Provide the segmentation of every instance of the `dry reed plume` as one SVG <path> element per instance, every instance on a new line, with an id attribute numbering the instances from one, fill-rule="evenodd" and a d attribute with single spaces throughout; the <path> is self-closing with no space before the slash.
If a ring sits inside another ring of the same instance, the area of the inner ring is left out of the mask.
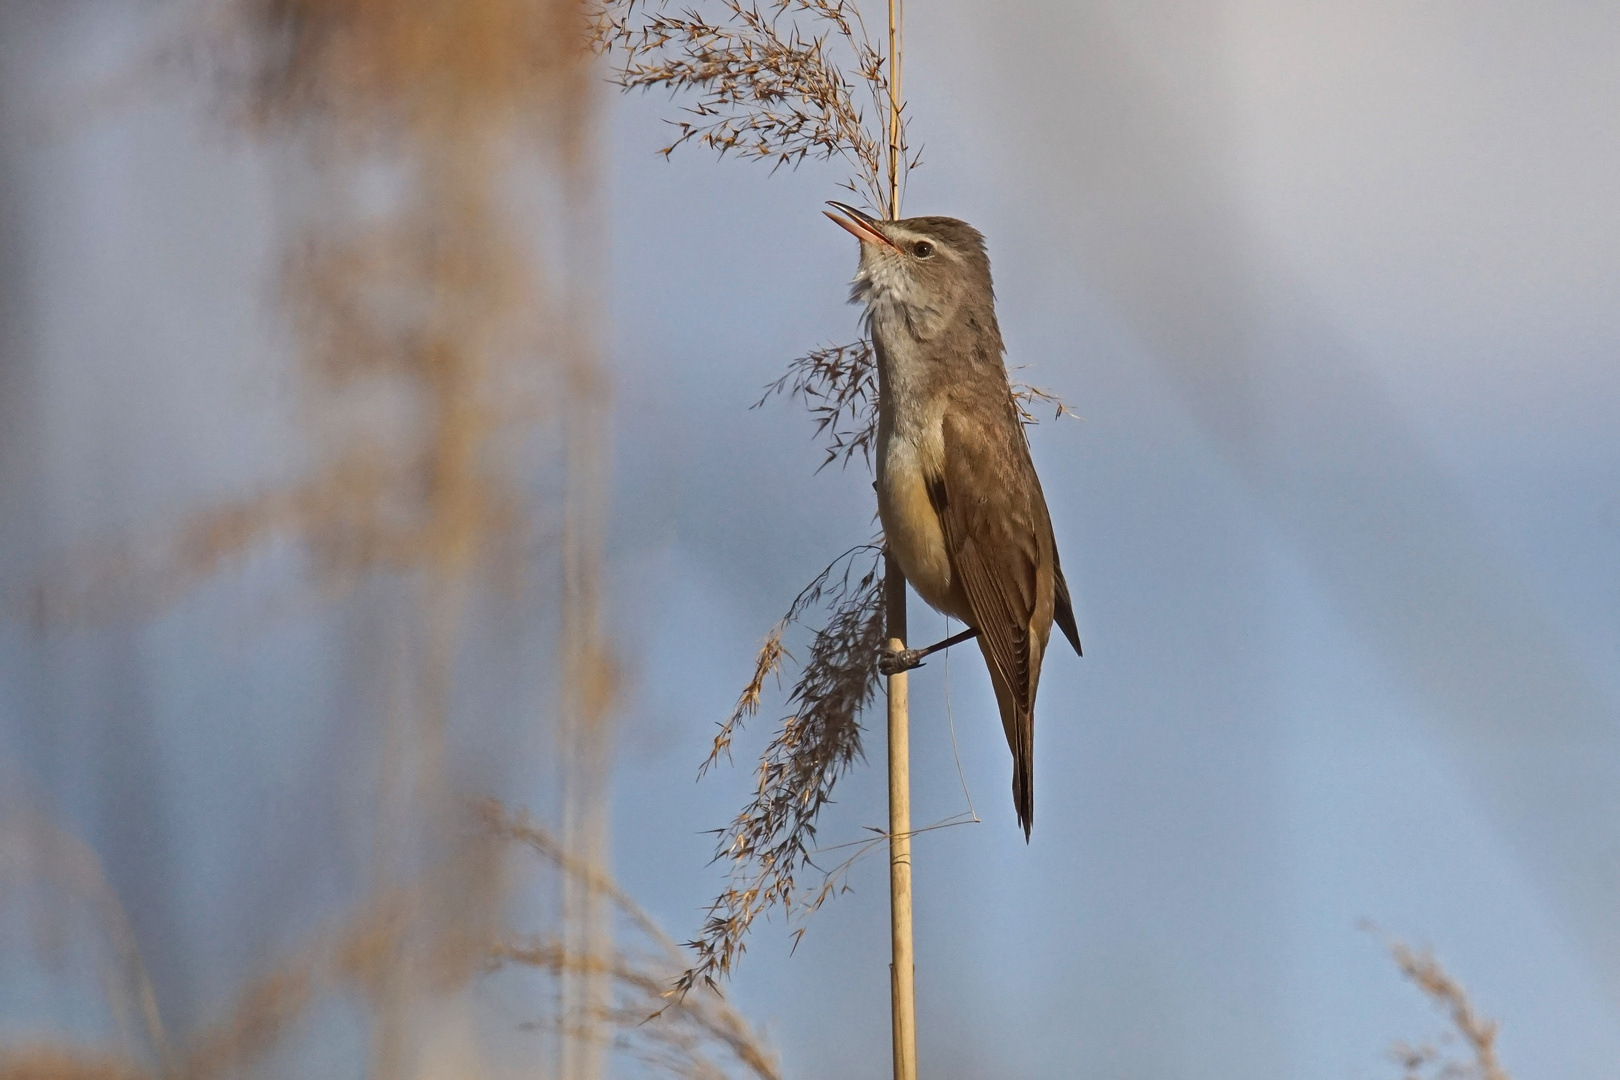
<path id="1" fill-rule="evenodd" d="M 720 835 L 715 858 L 728 864 L 730 884 L 711 905 L 699 937 L 691 943 L 697 959 L 676 984 L 680 992 L 727 975 L 745 950 L 746 933 L 756 916 L 780 908 L 790 920 L 809 915 L 834 893 L 839 875 L 822 871 L 818 885 L 805 896 L 797 878 L 803 869 L 818 869 L 813 860 L 817 818 L 841 778 L 862 755 L 859 715 L 875 695 L 878 676 L 876 661 L 884 639 L 880 545 L 865 543 L 839 556 L 801 592 L 769 636 L 757 659 L 755 673 L 730 717 L 722 724 L 702 772 L 729 754 L 733 735 L 758 711 L 764 682 L 778 672 L 783 657 L 782 634 L 811 610 L 828 610 L 828 621 L 815 632 L 808 657 L 787 699 L 791 711 L 764 750 L 757 768 L 755 796 Z"/>
<path id="2" fill-rule="evenodd" d="M 794 166 L 806 160 L 842 159 L 853 171 L 843 185 L 875 207 L 887 206 L 884 176 L 890 149 L 885 117 L 889 80 L 886 57 L 870 38 L 857 6 L 847 0 L 772 0 L 764 5 L 733 0 L 688 6 L 673 14 L 662 1 L 612 0 L 600 6 L 596 27 L 598 46 L 613 59 L 616 80 L 623 89 L 661 89 L 695 98 L 684 110 L 688 119 L 673 120 L 678 136 L 659 152 L 667 155 L 689 141 L 728 155 Z M 893 153 L 908 168 L 918 163 L 908 159 L 903 127 Z M 867 93 L 865 107 L 856 99 L 856 83 Z M 840 59 L 854 72 L 847 76 Z"/>

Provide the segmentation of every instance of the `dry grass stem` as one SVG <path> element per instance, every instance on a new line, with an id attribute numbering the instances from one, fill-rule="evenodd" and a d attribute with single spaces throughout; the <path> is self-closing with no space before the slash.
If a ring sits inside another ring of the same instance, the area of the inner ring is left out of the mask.
<path id="1" fill-rule="evenodd" d="M 588 304 L 570 283 L 591 280 L 568 242 L 552 247 L 570 261 L 551 276 L 538 264 L 539 234 L 526 235 L 510 181 L 523 168 L 557 187 L 560 211 L 532 221 L 569 239 L 580 211 L 591 58 L 583 0 L 235 0 L 236 30 L 220 43 L 219 80 L 251 128 L 290 150 L 313 197 L 286 252 L 282 294 L 300 335 L 304 417 L 320 448 L 309 491 L 342 490 L 347 497 L 249 522 L 291 522 L 319 568 L 347 581 L 390 573 L 406 600 L 405 615 L 368 628 L 400 656 L 382 756 L 375 874 L 386 890 L 417 866 L 442 863 L 453 846 L 447 740 L 467 620 L 504 530 L 533 516 L 514 473 L 561 464 L 564 478 L 562 681 L 563 776 L 593 767 L 575 720 L 605 714 L 611 672 L 599 645 L 592 598 L 599 570 L 591 509 L 572 497 L 596 444 L 562 434 L 568 450 L 543 463 L 503 460 L 503 449 L 532 441 L 537 417 L 575 417 L 585 406 L 574 392 L 599 388 L 584 322 Z M 484 923 L 501 867 L 490 860 L 466 864 L 462 878 L 435 878 L 404 938 L 379 938 L 375 963 L 361 965 L 374 1024 L 371 1070 L 385 1078 L 408 1070 L 411 1036 L 404 1018 L 413 1006 L 458 989 L 481 965 L 491 930 Z M 575 783 L 562 798 L 570 841 L 584 845 L 597 835 L 601 784 Z M 565 876 L 564 931 L 572 941 L 597 939 L 591 895 Z M 565 1080 L 578 1080 L 597 1071 L 598 1039 L 562 1039 Z M 565 1009 L 588 1001 L 596 989 L 590 979 L 561 986 Z M 300 983 L 292 976 L 266 988 L 295 1010 Z M 229 1028 L 224 1046 L 250 1043 L 254 1028 Z M 389 177 L 390 197 L 367 194 L 376 176 Z M 230 534 L 239 545 L 253 534 L 245 527 Z"/>
<path id="2" fill-rule="evenodd" d="M 40 890 L 42 897 L 33 914 L 32 938 L 44 950 L 60 953 L 71 945 L 86 945 L 86 937 L 75 921 L 84 915 L 113 955 L 100 972 L 103 990 L 123 1040 L 132 1045 L 144 1044 L 144 1050 L 160 1061 L 169 1051 L 154 988 L 128 917 L 106 875 L 100 857 L 90 845 L 24 805 L 0 811 L 0 900 L 10 900 L 25 889 Z"/>

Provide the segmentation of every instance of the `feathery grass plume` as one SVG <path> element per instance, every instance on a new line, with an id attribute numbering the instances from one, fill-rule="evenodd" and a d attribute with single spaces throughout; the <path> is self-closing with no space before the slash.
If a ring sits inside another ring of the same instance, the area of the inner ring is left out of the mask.
<path id="1" fill-rule="evenodd" d="M 872 700 L 878 683 L 877 659 L 884 640 L 880 545 L 869 543 L 848 550 L 832 562 L 796 597 L 758 655 L 755 674 L 733 713 L 720 727 L 703 771 L 728 754 L 734 733 L 757 711 L 759 685 L 780 664 L 782 632 L 813 610 L 827 610 L 827 621 L 814 635 L 806 661 L 788 697 L 790 711 L 760 757 L 755 796 L 719 834 L 715 859 L 729 865 L 729 885 L 711 905 L 699 937 L 687 945 L 696 952 L 696 962 L 682 974 L 675 987 L 681 995 L 701 983 L 710 988 L 730 971 L 746 948 L 744 940 L 755 918 L 779 908 L 790 921 L 810 914 L 833 893 L 837 875 L 823 872 L 815 890 L 802 889 L 797 876 L 805 869 L 819 870 L 813 860 L 817 817 L 846 771 L 862 756 L 860 713 Z"/>
<path id="2" fill-rule="evenodd" d="M 1435 1042 L 1412 1045 L 1400 1040 L 1392 1045 L 1388 1056 L 1403 1070 L 1402 1080 L 1512 1080 L 1497 1059 L 1495 1043 L 1499 1024 L 1477 1013 L 1465 988 L 1446 971 L 1428 950 L 1414 950 L 1400 941 L 1386 939 L 1385 944 L 1399 969 L 1434 1004 L 1447 1012 L 1454 1030 L 1441 1035 L 1437 1043 L 1461 1042 L 1471 1055 L 1472 1060 L 1457 1060 L 1442 1052 Z"/>
<path id="3" fill-rule="evenodd" d="M 105 972 L 101 985 L 115 1016 L 140 1009 L 146 1025 L 145 1040 L 134 1039 L 127 1019 L 121 1018 L 123 1053 L 93 1053 L 49 1040 L 0 1049 L 0 1078 L 162 1078 L 166 1080 L 212 1080 L 248 1071 L 280 1045 L 316 1002 L 352 989 L 371 999 L 384 969 L 410 954 L 404 945 L 412 937 L 426 943 L 433 970 L 461 986 L 481 969 L 483 945 L 493 936 L 488 927 L 454 923 L 433 912 L 435 898 L 453 894 L 458 903 L 488 912 L 468 891 L 494 894 L 487 856 L 491 843 L 463 845 L 446 866 L 430 869 L 409 886 L 374 891 L 353 907 L 335 925 L 310 931 L 299 945 L 279 953 L 264 970 L 241 985 L 219 1011 L 182 1039 L 164 1040 L 155 998 L 139 964 L 126 913 L 105 879 L 93 849 L 25 807 L 1 816 L 0 896 L 9 901 L 25 890 L 39 890 L 48 901 L 40 915 L 51 921 L 77 917 L 72 925 L 59 928 L 81 946 L 98 931 L 134 972 Z M 47 940 L 54 936 L 48 927 L 39 936 Z"/>
<path id="4" fill-rule="evenodd" d="M 704 146 L 723 156 L 730 154 L 792 167 L 805 161 L 841 159 L 854 170 L 844 186 L 876 207 L 886 206 L 888 72 L 885 56 L 869 37 L 857 7 L 848 0 L 769 0 L 767 4 L 729 0 L 672 11 L 662 1 L 608 0 L 598 9 L 596 45 L 616 59 L 615 78 L 622 89 L 660 89 L 697 96 L 684 110 L 689 119 L 671 120 L 679 134 L 659 152 L 667 156 L 688 142 Z M 897 150 L 902 174 L 920 162 L 908 158 L 902 121 Z M 855 82 L 861 84 L 869 98 L 869 111 L 857 102 Z M 840 59 L 855 73 L 847 77 Z"/>
<path id="5" fill-rule="evenodd" d="M 765 387 L 765 392 L 752 408 L 759 408 L 772 397 L 783 394 L 802 403 L 815 421 L 815 437 L 824 440 L 825 457 L 818 470 L 836 461 L 846 466 L 858 453 L 869 469 L 876 438 L 878 399 L 875 350 L 870 340 L 865 337 L 849 344 L 821 346 L 790 362 L 784 374 Z"/>
<path id="6" fill-rule="evenodd" d="M 595 965 L 612 979 L 614 993 L 600 1019 L 616 1032 L 616 1047 L 655 1073 L 699 1080 L 724 1080 L 739 1073 L 760 1080 L 779 1080 L 780 1072 L 775 1053 L 763 1038 L 722 996 L 707 989 L 675 998 L 668 989 L 683 960 L 682 951 L 629 895 L 594 865 L 575 856 L 549 832 L 522 813 L 511 814 L 496 800 L 485 800 L 478 809 L 486 830 L 497 838 L 521 845 L 566 875 L 592 881 L 633 931 L 638 946 L 622 945 L 609 954 L 586 955 L 570 951 L 562 941 L 544 936 L 514 937 L 497 941 L 491 949 L 490 969 L 516 965 L 554 973 L 572 967 Z"/>

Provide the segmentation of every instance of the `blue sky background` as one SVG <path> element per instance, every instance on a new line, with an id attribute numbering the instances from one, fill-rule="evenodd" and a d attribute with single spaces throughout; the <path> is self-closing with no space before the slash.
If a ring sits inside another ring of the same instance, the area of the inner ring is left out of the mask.
<path id="1" fill-rule="evenodd" d="M 947 716 L 981 823 L 922 836 L 916 854 L 920 1064 L 929 1077 L 1390 1077 L 1389 1040 L 1426 1038 L 1442 1024 L 1357 922 L 1433 948 L 1502 1027 L 1501 1057 L 1517 1078 L 1612 1078 L 1620 1065 L 1620 451 L 1620 195 L 1620 17 L 1585 3 L 1003 3 L 909 4 L 907 94 L 925 164 L 911 179 L 906 211 L 959 215 L 987 233 L 1010 360 L 1081 416 L 1031 432 L 1088 654 L 1050 653 L 1038 711 L 1037 827 L 1027 848 L 1012 823 L 1006 750 L 977 653 L 932 662 L 913 679 L 915 819 L 924 824 L 964 809 Z M 721 883 L 704 834 L 736 812 L 772 713 L 738 747 L 736 770 L 692 780 L 765 632 L 815 569 L 872 530 L 869 479 L 860 468 L 821 471 L 809 422 L 788 402 L 748 409 L 791 356 L 858 332 L 845 296 L 854 243 L 818 214 L 842 173 L 810 164 L 792 174 L 687 153 L 662 161 L 664 99 L 637 95 L 604 112 L 615 415 L 610 627 L 630 670 L 613 804 L 617 874 L 680 937 Z M 0 32 L 0 333 L 0 551 L 14 581 L 58 545 L 294 473 L 301 454 L 274 291 L 275 165 L 170 88 L 113 107 L 83 104 L 165 30 L 158 4 L 14 4 Z M 40 637 L 18 620 L 0 630 L 0 752 L 7 798 L 46 808 L 99 853 L 172 1014 L 197 1018 L 245 969 L 354 889 L 345 851 L 367 808 L 341 766 L 366 755 L 366 733 L 346 724 L 338 648 L 348 615 L 296 598 L 297 558 L 275 551 L 153 618 Z M 884 863 L 869 859 L 791 955 L 780 925 L 757 930 L 732 996 L 772 1031 L 791 1076 L 882 1077 L 889 1069 Z M 466 704 L 491 713 L 483 776 L 510 797 L 544 802 L 543 753 L 491 690 Z M 17 975 L 0 982 L 0 1032 L 98 1023 L 66 975 L 48 1000 Z M 822 836 L 849 839 L 884 819 L 879 772 L 849 777 Z M 930 640 L 943 621 L 912 603 L 913 635 Z"/>

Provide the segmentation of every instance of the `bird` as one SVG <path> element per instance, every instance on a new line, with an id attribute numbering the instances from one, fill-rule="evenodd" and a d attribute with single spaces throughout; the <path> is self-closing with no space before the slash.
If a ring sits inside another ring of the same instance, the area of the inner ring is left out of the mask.
<path id="1" fill-rule="evenodd" d="M 1051 520 L 1007 374 L 985 239 L 977 229 L 958 219 L 939 215 L 880 221 L 844 203 L 830 202 L 826 215 L 860 240 L 860 264 L 851 285 L 850 303 L 864 305 L 866 328 L 875 348 L 879 386 L 875 484 L 880 519 L 888 549 L 917 594 L 935 610 L 966 623 L 968 631 L 926 649 L 885 653 L 878 664 L 886 675 L 917 666 L 931 652 L 976 636 L 987 666 L 1013 762 L 1012 794 L 1017 818 L 1028 843 L 1033 825 L 1033 713 L 1042 663 L 1054 621 L 1079 655 L 1083 655 L 1070 592 L 1062 574 Z"/>

